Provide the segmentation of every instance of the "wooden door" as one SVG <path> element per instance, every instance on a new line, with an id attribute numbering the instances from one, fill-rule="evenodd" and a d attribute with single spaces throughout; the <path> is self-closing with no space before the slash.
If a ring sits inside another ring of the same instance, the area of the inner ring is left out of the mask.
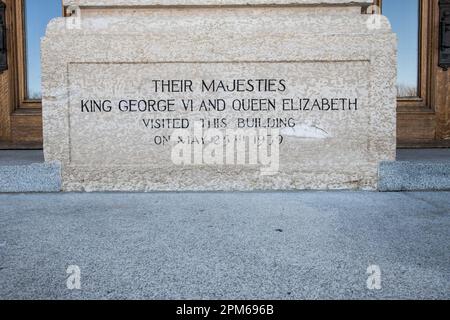
<path id="1" fill-rule="evenodd" d="M 411 91 L 404 87 L 400 88 L 399 92 L 397 114 L 398 125 L 397 132 L 398 146 L 411 148 L 438 147 L 450 147 L 450 98 L 449 72 L 438 66 L 440 18 L 439 13 L 439 1 L 435 0 L 379 0 L 374 2 L 381 7 L 383 14 L 389 18 L 394 30 L 398 34 L 399 42 L 399 87 L 408 73 L 412 77 L 417 76 L 417 86 Z"/>
<path id="2" fill-rule="evenodd" d="M 45 25 L 53 14 L 62 15 L 61 0 L 2 0 L 6 7 L 5 17 L 6 22 L 7 70 L 0 73 L 0 149 L 27 149 L 42 148 L 42 120 L 40 88 L 40 71 L 39 42 L 45 31 Z"/>

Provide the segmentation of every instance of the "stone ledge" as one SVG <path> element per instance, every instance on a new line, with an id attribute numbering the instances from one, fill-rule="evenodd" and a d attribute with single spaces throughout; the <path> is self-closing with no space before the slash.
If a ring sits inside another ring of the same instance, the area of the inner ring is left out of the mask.
<path id="1" fill-rule="evenodd" d="M 387 192 L 392 191 L 445 191 L 450 190 L 450 161 L 396 161 L 394 162 L 381 162 L 379 169 L 379 191 Z"/>
<path id="2" fill-rule="evenodd" d="M 61 192 L 61 165 L 55 161 L 51 163 L 38 163 L 27 165 L 5 166 L 0 166 L 0 193 L 10 193 L 33 192 Z"/>

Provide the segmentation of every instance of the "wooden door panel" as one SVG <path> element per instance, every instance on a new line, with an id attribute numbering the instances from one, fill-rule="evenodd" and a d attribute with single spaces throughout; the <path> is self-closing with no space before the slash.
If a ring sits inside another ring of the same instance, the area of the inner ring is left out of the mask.
<path id="1" fill-rule="evenodd" d="M 398 146 L 407 148 L 434 147 L 450 147 L 450 125 L 449 116 L 450 112 L 449 89 L 450 89 L 448 71 L 445 71 L 438 66 L 439 40 L 439 8 L 438 1 L 432 0 L 421 0 L 420 33 L 419 37 L 420 43 L 420 64 L 419 68 L 420 78 L 420 96 L 414 99 L 400 99 L 398 104 L 397 123 L 398 123 L 397 132 Z M 382 5 L 382 1 L 377 1 L 377 3 Z M 395 0 L 382 0 L 385 1 L 397 1 Z"/>
<path id="2" fill-rule="evenodd" d="M 6 18 L 7 26 L 8 68 L 8 69 L 0 75 L 0 149 L 42 148 L 43 143 L 41 105 L 39 101 L 27 101 L 24 96 L 25 69 L 24 20 L 24 13 L 23 0 L 3 0 L 7 8 Z"/>
<path id="3" fill-rule="evenodd" d="M 10 95 L 9 90 L 9 71 L 6 71 L 0 74 L 0 142 L 7 140 L 10 136 L 10 104 L 9 99 Z"/>

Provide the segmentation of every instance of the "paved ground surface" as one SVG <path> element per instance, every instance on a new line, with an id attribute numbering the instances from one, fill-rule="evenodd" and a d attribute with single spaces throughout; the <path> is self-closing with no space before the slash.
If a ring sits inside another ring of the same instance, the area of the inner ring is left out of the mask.
<path id="1" fill-rule="evenodd" d="M 397 150 L 397 160 L 400 161 L 450 161 L 450 148 L 445 149 L 401 149 Z"/>
<path id="2" fill-rule="evenodd" d="M 39 163 L 44 162 L 44 156 L 42 150 L 0 150 L 0 166 L 23 165 L 28 165 L 34 163 Z"/>
<path id="3" fill-rule="evenodd" d="M 0 298 L 75 299 L 88 298 L 223 299 L 246 298 L 252 299 L 349 298 L 450 298 L 450 193 L 406 193 L 307 192 L 303 193 L 242 193 L 54 194 L 0 195 Z M 66 287 L 66 270 L 69 265 L 78 265 L 81 270 L 81 290 L 70 291 Z M 382 290 L 367 290 L 368 265 L 378 265 L 381 269 Z"/>

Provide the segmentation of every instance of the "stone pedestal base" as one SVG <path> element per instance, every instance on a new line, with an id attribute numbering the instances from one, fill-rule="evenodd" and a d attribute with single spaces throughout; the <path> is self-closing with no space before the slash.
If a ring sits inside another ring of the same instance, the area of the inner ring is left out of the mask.
<path id="1" fill-rule="evenodd" d="M 44 139 L 46 161 L 59 161 L 62 165 L 63 189 L 67 191 L 243 190 L 350 189 L 376 189 L 378 163 L 395 159 L 396 123 L 396 38 L 384 16 L 375 25 L 368 22 L 369 16 L 361 14 L 361 4 L 341 0 L 271 1 L 165 1 L 164 6 L 155 1 L 122 0 L 104 1 L 66 1 L 66 5 L 79 5 L 80 18 L 58 19 L 52 21 L 42 42 Z M 248 141 L 243 150 L 239 149 L 239 141 L 243 137 Z"/>

